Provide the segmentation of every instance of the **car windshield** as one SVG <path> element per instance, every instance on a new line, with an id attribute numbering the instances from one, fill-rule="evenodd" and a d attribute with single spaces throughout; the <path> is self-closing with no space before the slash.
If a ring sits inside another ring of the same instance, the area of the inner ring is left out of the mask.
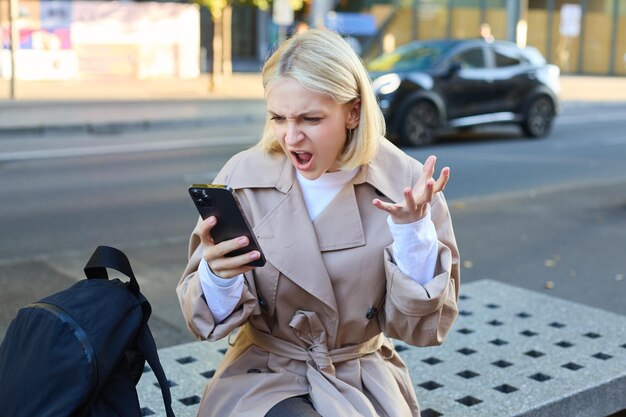
<path id="1" fill-rule="evenodd" d="M 453 42 L 435 42 L 431 43 L 412 43 L 404 45 L 391 52 L 382 55 L 369 62 L 367 66 L 368 70 L 374 72 L 378 71 L 385 72 L 389 71 L 416 70 L 424 70 L 432 67 L 438 58 L 454 46 Z"/>

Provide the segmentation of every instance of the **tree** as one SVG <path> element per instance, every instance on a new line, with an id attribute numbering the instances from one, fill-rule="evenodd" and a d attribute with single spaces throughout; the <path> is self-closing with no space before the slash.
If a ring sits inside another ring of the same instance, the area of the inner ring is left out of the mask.
<path id="1" fill-rule="evenodd" d="M 214 28 L 213 33 L 213 64 L 210 89 L 215 91 L 221 84 L 224 77 L 229 78 L 232 72 L 232 58 L 231 54 L 232 50 L 231 40 L 232 28 L 232 3 L 252 5 L 262 10 L 268 10 L 272 4 L 272 0 L 192 0 L 197 4 L 208 9 L 210 13 Z M 290 4 L 297 11 L 303 7 L 304 0 L 289 0 Z"/>

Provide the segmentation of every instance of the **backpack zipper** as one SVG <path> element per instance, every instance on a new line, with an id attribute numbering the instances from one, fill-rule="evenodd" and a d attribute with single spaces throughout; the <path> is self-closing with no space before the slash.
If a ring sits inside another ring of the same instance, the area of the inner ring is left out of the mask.
<path id="1" fill-rule="evenodd" d="M 69 314 L 59 307 L 50 303 L 40 302 L 36 302 L 25 307 L 30 308 L 36 308 L 48 311 L 56 316 L 71 329 L 81 345 L 84 353 L 88 361 L 91 365 L 93 378 L 91 380 L 91 391 L 93 391 L 96 387 L 98 379 L 98 373 L 97 358 L 94 350 L 85 331 L 80 326 Z"/>

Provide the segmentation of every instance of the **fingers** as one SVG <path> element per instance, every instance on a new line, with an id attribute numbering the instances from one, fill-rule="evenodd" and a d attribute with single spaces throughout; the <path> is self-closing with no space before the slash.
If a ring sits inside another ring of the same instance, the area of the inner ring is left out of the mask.
<path id="1" fill-rule="evenodd" d="M 434 189 L 433 193 L 439 192 L 444 190 L 450 176 L 450 168 L 448 167 L 444 167 L 441 171 L 440 175 L 436 182 L 434 182 Z"/>
<path id="2" fill-rule="evenodd" d="M 200 238 L 203 245 L 207 246 L 213 244 L 213 240 L 211 236 L 211 230 L 217 222 L 215 216 L 211 216 L 206 219 L 200 222 L 198 226 L 198 234 Z"/>
<path id="3" fill-rule="evenodd" d="M 214 273 L 220 277 L 225 278 L 231 278 L 248 271 L 255 269 L 247 264 L 260 258 L 260 254 L 258 251 L 251 251 L 235 256 L 225 256 L 235 250 L 244 248 L 249 245 L 248 237 L 240 237 L 234 239 L 225 241 L 215 245 L 211 245 L 204 248 L 203 256 Z"/>
<path id="4" fill-rule="evenodd" d="M 210 232 L 217 222 L 216 218 L 212 216 L 200 223 L 198 231 L 203 247 L 203 256 L 209 265 L 212 271 L 218 276 L 224 278 L 231 278 L 255 268 L 247 265 L 252 261 L 259 259 L 260 255 L 259 251 L 251 251 L 240 255 L 228 257 L 226 255 L 235 250 L 245 248 L 249 243 L 249 239 L 244 236 L 215 244 L 211 236 Z"/>
<path id="5" fill-rule="evenodd" d="M 219 257 L 208 262 L 213 273 L 222 278 L 232 278 L 238 276 L 238 275 L 255 269 L 255 267 L 247 264 L 259 258 L 259 253 L 256 251 L 252 251 L 237 256 L 229 257 Z"/>
<path id="6" fill-rule="evenodd" d="M 435 155 L 430 155 L 426 160 L 424 163 L 423 170 L 423 175 L 427 178 L 431 178 L 434 174 L 436 161 L 437 159 Z"/>

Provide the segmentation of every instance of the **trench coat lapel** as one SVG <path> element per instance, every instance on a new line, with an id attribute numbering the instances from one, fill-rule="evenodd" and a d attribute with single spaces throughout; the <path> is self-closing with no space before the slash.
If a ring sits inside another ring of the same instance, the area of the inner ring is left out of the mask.
<path id="1" fill-rule="evenodd" d="M 291 186 L 276 207 L 269 213 L 254 227 L 254 231 L 268 261 L 284 275 L 306 291 L 323 302 L 337 312 L 337 306 L 331 281 L 322 258 L 315 229 L 310 219 L 303 199 L 301 190 L 292 171 Z"/>
<path id="2" fill-rule="evenodd" d="M 352 184 L 347 184 L 319 215 L 313 222 L 316 231 L 319 247 L 322 252 L 326 251 L 346 249 L 365 245 L 366 241 L 354 188 Z"/>

